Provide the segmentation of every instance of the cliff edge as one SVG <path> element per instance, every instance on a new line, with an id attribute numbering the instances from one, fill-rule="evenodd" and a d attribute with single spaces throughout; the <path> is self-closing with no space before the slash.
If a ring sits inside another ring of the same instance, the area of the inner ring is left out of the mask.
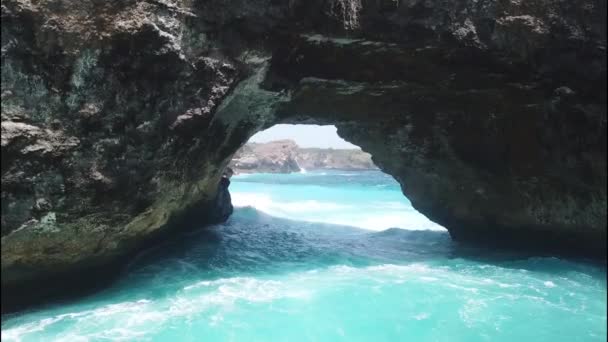
<path id="1" fill-rule="evenodd" d="M 293 140 L 279 140 L 266 143 L 248 143 L 237 151 L 229 165 L 236 173 L 284 173 L 299 172 L 305 170 L 333 169 L 348 170 L 373 170 L 377 169 L 372 160 L 371 155 L 359 149 L 306 148 L 299 147 Z"/>

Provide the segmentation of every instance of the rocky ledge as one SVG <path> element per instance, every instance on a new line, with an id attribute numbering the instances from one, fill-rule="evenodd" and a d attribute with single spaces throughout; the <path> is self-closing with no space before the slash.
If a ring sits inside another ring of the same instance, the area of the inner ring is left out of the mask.
<path id="1" fill-rule="evenodd" d="M 606 0 L 513 0 L 297 0 L 175 1 L 169 0 L 61 1 L 2 0 L 2 193 L 2 296 L 23 301 L 41 290 L 62 289 L 48 280 L 69 276 L 85 279 L 102 267 L 111 269 L 154 237 L 175 232 L 194 212 L 198 223 L 222 220 L 229 211 L 228 196 L 222 196 L 222 172 L 236 151 L 256 132 L 278 123 L 334 124 L 339 135 L 371 154 L 375 164 L 398 181 L 415 208 L 448 229 L 454 239 L 473 243 L 606 258 L 606 122 Z"/>
<path id="2" fill-rule="evenodd" d="M 254 173 L 258 172 L 273 173 L 286 173 L 325 169 L 356 170 L 372 170 L 377 168 L 373 163 L 370 155 L 358 149 L 307 148 L 301 148 L 293 140 L 279 140 L 266 143 L 249 143 L 240 148 L 235 154 L 229 165 L 236 173 Z"/>

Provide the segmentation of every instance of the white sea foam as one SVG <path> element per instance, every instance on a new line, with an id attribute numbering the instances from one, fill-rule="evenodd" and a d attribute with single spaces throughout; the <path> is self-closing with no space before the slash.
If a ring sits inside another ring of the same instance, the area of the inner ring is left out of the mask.
<path id="1" fill-rule="evenodd" d="M 451 298 L 459 298 L 463 301 L 457 311 L 463 324 L 469 327 L 478 327 L 492 320 L 491 309 L 506 302 L 533 302 L 547 308 L 570 311 L 565 303 L 552 302 L 543 296 L 533 296 L 521 293 L 503 293 L 499 281 L 484 274 L 477 275 L 427 263 L 414 263 L 406 265 L 385 264 L 362 267 L 355 267 L 348 265 L 338 265 L 265 277 L 232 277 L 198 281 L 179 288 L 171 295 L 154 299 L 143 299 L 102 305 L 95 309 L 71 312 L 40 319 L 2 331 L 2 341 L 44 340 L 49 341 L 92 341 L 101 340 L 124 341 L 141 340 L 178 322 L 196 322 L 215 328 L 235 323 L 232 313 L 246 310 L 249 305 L 253 313 L 268 307 L 283 312 L 290 312 L 291 308 L 306 308 L 317 305 L 315 301 L 323 301 L 337 291 L 346 291 L 354 287 L 359 294 L 367 292 L 382 296 L 393 291 L 407 291 L 409 284 L 420 291 L 430 290 L 434 293 L 446 293 Z M 423 292 L 420 297 L 415 296 L 407 300 L 420 300 L 420 305 L 406 317 L 419 321 L 434 318 L 434 299 Z M 58 335 L 47 335 L 43 340 L 40 336 L 48 331 L 58 331 Z M 481 288 L 470 288 L 470 284 L 480 284 Z M 551 287 L 552 282 L 545 280 L 544 285 Z M 537 280 L 531 276 L 521 281 Z M 286 307 L 282 305 L 286 299 L 290 304 Z M 517 271 L 504 270 L 511 273 Z"/>
<path id="2" fill-rule="evenodd" d="M 48 327 L 64 321 L 76 321 L 80 330 L 104 322 L 112 321 L 120 318 L 122 324 L 109 329 L 103 329 L 96 333 L 91 333 L 87 334 L 76 331 L 64 336 L 59 336 L 51 341 L 87 341 L 99 339 L 109 339 L 115 341 L 131 341 L 145 333 L 128 328 L 130 327 L 140 325 L 151 320 L 164 320 L 163 314 L 157 312 L 151 311 L 151 301 L 143 299 L 133 302 L 125 302 L 106 305 L 94 310 L 85 310 L 78 312 L 67 313 L 21 325 L 15 328 L 7 329 L 2 331 L 2 341 L 21 341 L 29 335 L 38 333 L 43 331 Z"/>
<path id="3" fill-rule="evenodd" d="M 290 201 L 281 201 L 273 199 L 269 194 L 234 192 L 232 196 L 233 205 L 237 207 L 252 207 L 267 214 L 278 217 L 298 220 L 351 226 L 376 231 L 380 231 L 390 228 L 399 228 L 413 230 L 438 230 L 442 231 L 446 230 L 413 209 L 409 210 L 405 204 L 397 202 L 388 202 L 384 208 L 380 202 L 371 203 L 372 208 L 358 208 L 352 205 L 333 202 L 312 200 Z"/>
<path id="4" fill-rule="evenodd" d="M 287 298 L 299 300 L 307 300 L 315 295 L 315 291 L 323 291 L 334 287 L 341 283 L 348 284 L 356 283 L 358 279 L 372 279 L 379 284 L 396 284 L 405 277 L 415 277 L 422 273 L 428 273 L 437 271 L 423 264 L 416 263 L 408 265 L 385 264 L 360 268 L 344 265 L 331 266 L 324 269 L 316 269 L 312 271 L 305 271 L 288 274 L 274 279 L 263 279 L 251 277 L 234 277 L 200 281 L 184 287 L 184 295 L 172 301 L 170 312 L 174 315 L 190 314 L 207 309 L 211 306 L 216 306 L 230 307 L 240 300 L 253 303 L 260 302 L 271 302 L 275 300 Z"/>
<path id="5" fill-rule="evenodd" d="M 411 206 L 406 203 L 393 201 L 376 201 L 371 203 L 371 204 L 374 208 L 383 209 L 391 209 L 410 210 L 414 210 Z"/>
<path id="6" fill-rule="evenodd" d="M 341 222 L 332 222 L 330 223 L 345 224 L 351 224 L 355 226 L 371 230 L 381 231 L 390 228 L 399 228 L 411 230 L 435 230 L 444 231 L 444 228 L 429 220 L 429 219 L 417 212 L 405 211 L 391 211 L 387 212 L 379 212 L 370 214 L 368 217 L 358 220 L 345 220 Z"/>
<path id="7" fill-rule="evenodd" d="M 545 281 L 544 284 L 546 287 L 551 288 L 555 287 L 556 285 L 551 281 Z"/>
<path id="8" fill-rule="evenodd" d="M 426 313 L 421 313 L 419 314 L 414 316 L 414 319 L 417 320 L 424 320 L 430 317 L 430 314 Z"/>
<path id="9" fill-rule="evenodd" d="M 189 291 L 202 288 L 206 293 L 203 298 L 210 303 L 223 304 L 232 303 L 236 300 L 245 300 L 251 302 L 266 302 L 281 298 L 303 298 L 308 295 L 306 290 L 288 288 L 283 281 L 259 279 L 250 277 L 235 277 L 233 278 L 228 278 L 211 281 L 204 281 L 185 287 L 184 290 Z M 206 292 L 211 289 L 211 292 Z"/>
<path id="10" fill-rule="evenodd" d="M 116 303 L 105 305 L 97 309 L 65 314 L 32 322 L 10 329 L 2 330 L 2 341 L 20 341 L 45 330 L 50 326 L 64 320 L 72 320 L 76 325 L 69 335 L 58 336 L 51 341 L 84 341 L 97 340 L 130 341 L 137 340 L 159 327 L 169 319 L 178 318 L 188 318 L 199 313 L 210 310 L 226 310 L 234 307 L 237 301 L 244 301 L 252 303 L 271 302 L 278 299 L 289 298 L 304 300 L 310 295 L 310 290 L 295 282 L 286 281 L 282 279 L 261 279 L 250 277 L 235 277 L 200 282 L 184 287 L 182 295 L 178 292 L 175 296 L 154 301 L 144 299 L 135 301 Z M 222 316 L 219 312 L 212 316 L 209 324 L 216 325 L 222 321 Z M 100 324 L 109 324 L 113 327 L 109 329 L 93 328 Z"/>
<path id="11" fill-rule="evenodd" d="M 488 305 L 484 300 L 480 299 L 468 299 L 463 307 L 459 311 L 459 316 L 466 326 L 471 327 L 475 326 L 476 324 L 484 322 L 487 319 L 484 313 Z"/>
<path id="12" fill-rule="evenodd" d="M 332 202 L 327 202 L 312 200 L 286 202 L 274 201 L 269 195 L 253 193 L 238 193 L 238 192 L 231 195 L 233 205 L 237 207 L 252 207 L 271 215 L 289 218 L 295 218 L 289 213 L 296 214 L 294 213 L 321 211 L 329 211 L 350 208 L 350 206 Z"/>
<path id="13" fill-rule="evenodd" d="M 53 317 L 40 320 L 35 322 L 23 324 L 23 325 L 10 329 L 2 330 L 2 341 L 21 341 L 23 336 L 41 331 L 42 331 L 48 326 L 62 319 L 63 318 L 57 317 Z"/>
<path id="14" fill-rule="evenodd" d="M 320 291 L 328 291 L 336 287 L 357 284 L 361 279 L 371 281 L 370 290 L 403 283 L 404 279 L 423 279 L 422 274 L 430 274 L 444 278 L 450 276 L 449 272 L 420 263 L 414 263 L 407 265 L 384 264 L 359 268 L 346 265 L 338 265 L 325 268 L 293 273 L 269 279 L 250 277 L 235 277 L 200 281 L 184 287 L 182 291 L 166 299 L 160 299 L 153 301 L 146 299 L 104 305 L 96 309 L 64 314 L 22 325 L 12 329 L 7 329 L 2 332 L 3 341 L 19 341 L 31 334 L 42 331 L 52 325 L 64 320 L 76 320 L 78 328 L 69 334 L 55 340 L 85 341 L 99 339 L 107 339 L 119 341 L 136 340 L 156 328 L 161 329 L 164 322 L 173 318 L 188 319 L 194 315 L 211 310 L 212 314 L 209 320 L 209 325 L 217 325 L 223 322 L 222 310 L 230 310 L 240 301 L 255 303 L 271 302 L 281 299 L 307 300 Z M 99 323 L 114 325 L 111 329 L 94 329 Z M 414 318 L 420 320 L 428 318 L 428 313 L 421 313 Z M 110 322 L 122 322 L 117 325 Z"/>

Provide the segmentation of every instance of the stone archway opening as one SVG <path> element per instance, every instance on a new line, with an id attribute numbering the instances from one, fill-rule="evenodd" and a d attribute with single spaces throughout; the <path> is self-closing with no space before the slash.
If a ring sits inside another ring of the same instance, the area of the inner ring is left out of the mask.
<path id="1" fill-rule="evenodd" d="M 375 165 L 370 154 L 341 138 L 334 125 L 286 124 L 277 124 L 252 136 L 234 155 L 229 165 L 230 171 L 233 175 L 230 187 L 230 195 L 235 209 L 249 207 L 273 216 L 296 220 L 350 226 L 376 231 L 394 228 L 413 230 L 446 230 L 412 207 L 411 202 L 403 195 L 398 182 Z"/>

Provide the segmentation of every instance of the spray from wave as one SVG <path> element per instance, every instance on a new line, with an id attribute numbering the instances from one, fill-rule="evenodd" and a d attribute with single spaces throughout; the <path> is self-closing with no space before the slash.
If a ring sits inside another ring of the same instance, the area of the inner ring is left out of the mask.
<path id="1" fill-rule="evenodd" d="M 369 184 L 365 183 L 371 177 L 377 177 L 376 173 L 364 173 L 360 175 L 348 172 L 349 176 L 357 175 L 357 177 L 344 179 L 344 172 L 336 172 L 309 173 L 318 176 L 312 178 L 295 175 L 258 175 L 248 178 L 237 178 L 231 186 L 232 202 L 237 207 L 252 207 L 269 215 L 288 219 L 350 226 L 377 231 L 393 228 L 399 228 L 413 230 L 446 230 L 415 210 L 401 193 L 398 186 L 393 185 L 390 178 L 382 178 L 382 181 Z M 318 186 L 319 178 L 328 178 L 337 180 L 335 184 L 324 186 Z M 282 179 L 282 183 L 271 183 L 268 179 Z M 315 182 L 314 186 L 304 182 Z M 385 189 L 377 186 L 385 184 Z"/>

